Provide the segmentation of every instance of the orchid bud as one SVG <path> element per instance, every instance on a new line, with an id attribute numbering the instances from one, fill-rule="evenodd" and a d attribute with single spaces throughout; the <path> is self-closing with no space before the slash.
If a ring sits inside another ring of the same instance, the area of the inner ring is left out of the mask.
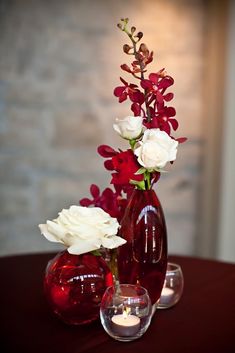
<path id="1" fill-rule="evenodd" d="M 136 31 L 136 27 L 132 26 L 131 28 L 131 32 L 132 34 Z"/>
<path id="2" fill-rule="evenodd" d="M 137 38 L 138 38 L 139 41 L 143 36 L 143 32 L 138 32 L 135 36 Z"/>
<path id="3" fill-rule="evenodd" d="M 125 23 L 126 25 L 129 21 L 129 18 L 121 18 L 121 21 Z"/>
<path id="4" fill-rule="evenodd" d="M 144 54 L 149 52 L 148 48 L 147 48 L 146 44 L 142 43 L 141 44 L 139 50 L 144 53 Z"/>
<path id="5" fill-rule="evenodd" d="M 128 54 L 131 48 L 128 44 L 124 44 L 123 47 L 123 49 L 124 53 Z"/>

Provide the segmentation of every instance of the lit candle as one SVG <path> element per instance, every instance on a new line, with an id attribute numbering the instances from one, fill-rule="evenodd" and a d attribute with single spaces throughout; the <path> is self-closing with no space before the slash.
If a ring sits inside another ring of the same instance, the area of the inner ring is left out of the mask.
<path id="1" fill-rule="evenodd" d="M 128 337 L 129 336 L 134 336 L 139 330 L 140 324 L 140 320 L 137 316 L 133 315 L 128 315 L 126 311 L 124 309 L 123 314 L 115 315 L 112 318 L 112 324 L 113 330 L 117 335 L 122 336 Z"/>
<path id="2" fill-rule="evenodd" d="M 160 300 L 160 304 L 169 304 L 174 293 L 173 289 L 166 287 L 165 286 L 162 290 Z"/>

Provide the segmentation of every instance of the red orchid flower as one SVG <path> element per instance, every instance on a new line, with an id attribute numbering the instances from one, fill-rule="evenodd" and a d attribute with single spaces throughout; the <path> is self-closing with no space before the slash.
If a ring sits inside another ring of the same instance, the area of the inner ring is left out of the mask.
<path id="1" fill-rule="evenodd" d="M 109 188 L 105 188 L 102 193 L 97 185 L 93 184 L 90 187 L 90 191 L 92 199 L 86 198 L 80 199 L 80 205 L 86 207 L 93 206 L 100 207 L 112 217 L 115 217 L 120 222 L 123 217 L 129 198 L 133 190 L 134 186 L 130 185 L 123 189 L 120 185 L 116 188 L 115 186 L 115 192 Z M 125 194 L 127 195 L 123 195 L 123 191 Z"/>
<path id="2" fill-rule="evenodd" d="M 163 104 L 164 100 L 166 101 L 170 101 L 174 97 L 173 93 L 169 93 L 165 95 L 164 94 L 165 90 L 172 85 L 173 85 L 174 81 L 172 77 L 169 76 L 164 74 L 164 68 L 157 73 L 152 73 L 149 75 L 149 79 L 145 79 L 141 80 L 141 87 L 145 89 L 148 94 L 149 95 L 153 94 L 152 95 L 156 97 L 157 98 L 155 98 L 158 104 Z M 151 100 L 155 99 L 151 96 Z"/>
<path id="3" fill-rule="evenodd" d="M 154 112 L 154 108 L 150 108 L 152 119 L 150 122 L 144 121 L 144 125 L 148 128 L 160 128 L 160 130 L 165 131 L 169 136 L 171 133 L 171 129 L 172 127 L 174 131 L 177 130 L 178 126 L 178 121 L 174 118 L 173 118 L 176 114 L 176 110 L 172 107 L 168 107 L 163 105 L 162 109 L 160 111 Z"/>
<path id="4" fill-rule="evenodd" d="M 120 208 L 118 204 L 118 197 L 119 197 L 112 189 L 108 188 L 104 189 L 104 190 L 101 194 L 98 186 L 94 184 L 92 184 L 90 188 L 90 192 L 93 199 L 85 198 L 81 199 L 80 201 L 80 205 L 86 207 L 88 207 L 92 205 L 96 207 L 100 207 L 112 217 L 120 218 Z"/>
<path id="5" fill-rule="evenodd" d="M 124 79 L 120 77 L 121 82 L 125 85 L 123 86 L 119 86 L 114 89 L 114 95 L 119 98 L 119 102 L 121 103 L 124 101 L 129 97 L 132 102 L 137 102 L 141 104 L 144 102 L 144 94 L 139 90 L 137 85 L 133 84 L 128 84 Z"/>

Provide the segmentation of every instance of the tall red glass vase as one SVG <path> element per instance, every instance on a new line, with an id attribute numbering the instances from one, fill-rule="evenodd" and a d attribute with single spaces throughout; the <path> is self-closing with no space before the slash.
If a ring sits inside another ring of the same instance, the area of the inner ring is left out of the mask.
<path id="1" fill-rule="evenodd" d="M 154 190 L 148 190 L 144 191 L 135 189 L 130 199 L 121 223 L 119 234 L 128 242 L 118 249 L 118 254 L 117 258 L 119 279 L 120 283 L 124 283 L 139 284 L 147 289 L 150 297 L 153 304 L 159 300 L 161 292 L 164 282 L 167 264 L 167 233 L 164 215 L 160 202 Z"/>

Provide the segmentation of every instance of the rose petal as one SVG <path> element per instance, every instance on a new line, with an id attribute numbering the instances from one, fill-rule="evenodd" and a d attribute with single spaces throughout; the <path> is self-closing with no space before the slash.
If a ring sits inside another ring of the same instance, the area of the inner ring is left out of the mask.
<path id="1" fill-rule="evenodd" d="M 42 235 L 48 240 L 52 242 L 58 242 L 62 243 L 63 242 L 59 239 L 53 234 L 48 231 L 48 229 L 47 224 L 39 224 L 39 227 Z"/>
<path id="2" fill-rule="evenodd" d="M 126 243 L 126 240 L 118 236 L 115 236 L 111 238 L 103 238 L 102 241 L 102 245 L 106 248 L 112 249 L 122 245 Z"/>
<path id="3" fill-rule="evenodd" d="M 46 224 L 47 224 L 47 228 L 48 232 L 55 236 L 58 240 L 58 241 L 62 241 L 62 239 L 66 233 L 64 228 L 62 227 L 58 224 L 52 221 L 50 221 L 48 220 Z"/>
<path id="4" fill-rule="evenodd" d="M 94 243 L 85 242 L 82 240 L 80 241 L 78 241 L 69 247 L 68 246 L 68 251 L 70 254 L 74 254 L 78 255 L 82 254 L 99 249 L 100 247 L 100 245 L 92 244 Z"/>

